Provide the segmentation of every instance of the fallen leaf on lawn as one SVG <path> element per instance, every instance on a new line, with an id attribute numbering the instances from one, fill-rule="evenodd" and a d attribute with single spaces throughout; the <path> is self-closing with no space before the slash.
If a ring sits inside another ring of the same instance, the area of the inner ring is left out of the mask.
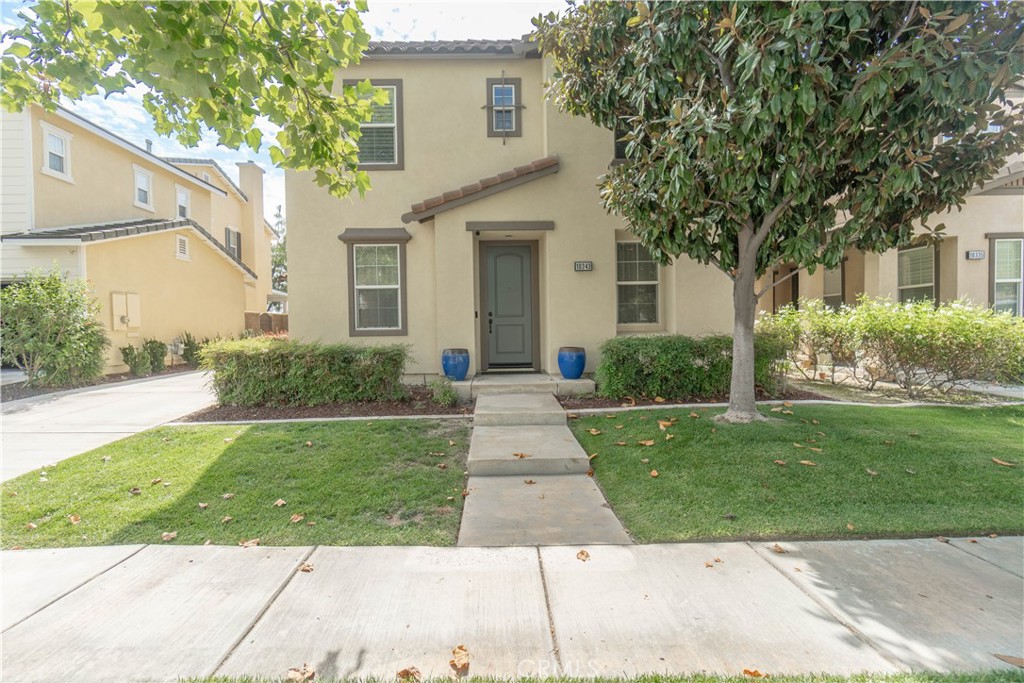
<path id="1" fill-rule="evenodd" d="M 602 431 L 595 428 L 591 428 L 586 431 L 592 435 L 599 435 L 603 432 L 600 432 Z"/>
<path id="2" fill-rule="evenodd" d="M 81 518 L 78 514 L 73 514 L 68 516 L 68 518 L 71 524 L 76 525 L 80 523 L 81 522 Z"/>
<path id="3" fill-rule="evenodd" d="M 771 548 L 775 553 L 780 554 L 785 554 L 789 552 L 777 543 L 776 542 Z"/>
<path id="4" fill-rule="evenodd" d="M 10 497 L 17 497 L 19 493 L 12 491 L 7 494 Z"/>
<path id="5" fill-rule="evenodd" d="M 228 443 L 234 440 L 232 437 L 226 437 L 228 438 L 224 438 L 224 442 L 227 443 Z"/>
<path id="6" fill-rule="evenodd" d="M 212 539 L 206 539 L 203 544 L 205 546 L 213 545 L 212 544 Z"/>
<path id="7" fill-rule="evenodd" d="M 597 457 L 598 457 L 598 453 L 593 453 L 589 455 L 588 456 L 588 460 L 592 461 L 593 460 Z"/>
<path id="8" fill-rule="evenodd" d="M 866 473 L 870 475 L 871 476 L 879 476 L 879 472 L 873 470 L 869 468 L 865 468 Z"/>
<path id="9" fill-rule="evenodd" d="M 296 513 L 297 514 L 293 514 L 290 518 L 290 523 L 296 523 L 300 522 L 304 519 L 304 515 Z"/>
<path id="10" fill-rule="evenodd" d="M 422 673 L 415 667 L 409 667 L 399 671 L 396 675 L 399 681 L 406 683 L 418 683 L 421 681 Z"/>
<path id="11" fill-rule="evenodd" d="M 804 448 L 805 446 L 801 444 L 797 443 L 794 442 L 793 445 L 794 447 L 799 448 Z"/>
<path id="12" fill-rule="evenodd" d="M 670 440 L 674 438 L 674 435 L 670 433 L 665 435 L 665 441 Z"/>
<path id="13" fill-rule="evenodd" d="M 784 409 L 783 408 L 782 406 L 778 406 L 770 408 L 770 412 L 780 412 Z"/>
<path id="14" fill-rule="evenodd" d="M 813 467 L 817 466 L 815 462 L 808 460 L 800 460 L 799 464 L 807 466 Z"/>
<path id="15" fill-rule="evenodd" d="M 713 433 L 717 433 L 717 428 L 712 428 L 711 431 Z"/>
<path id="16" fill-rule="evenodd" d="M 809 421 L 803 418 L 800 418 L 800 421 L 805 424 L 809 424 Z"/>
<path id="17" fill-rule="evenodd" d="M 920 438 L 920 433 L 914 432 L 912 432 L 907 435 L 913 438 Z"/>
<path id="18" fill-rule="evenodd" d="M 177 532 L 162 532 L 161 537 L 162 541 L 166 542 L 175 539 L 177 535 Z"/>
<path id="19" fill-rule="evenodd" d="M 151 485 L 155 485 L 160 483 L 162 482 L 162 478 L 155 478 L 151 480 Z"/>
<path id="20" fill-rule="evenodd" d="M 752 670 L 748 669 L 743 669 L 743 674 L 750 677 L 757 678 L 767 678 L 769 675 L 762 673 L 756 669 Z"/>
<path id="21" fill-rule="evenodd" d="M 814 452 L 820 453 L 823 452 L 823 449 L 819 447 L 810 447 L 809 445 L 808 449 Z"/>
<path id="22" fill-rule="evenodd" d="M 198 508 L 201 510 L 207 509 L 209 504 L 200 502 L 199 504 L 198 502 Z"/>
<path id="23" fill-rule="evenodd" d="M 578 560 L 585 562 L 590 560 L 590 555 L 588 551 L 584 549 L 581 549 L 576 556 Z"/>
<path id="24" fill-rule="evenodd" d="M 111 457 L 109 456 L 104 456 L 102 459 L 103 462 L 109 462 L 111 459 Z"/>
<path id="25" fill-rule="evenodd" d="M 306 524 L 307 527 L 312 527 L 316 525 L 316 522 L 314 521 L 308 521 Z"/>
<path id="26" fill-rule="evenodd" d="M 524 484 L 528 485 L 532 485 L 536 484 L 536 481 L 531 479 L 526 479 L 522 481 L 524 481 Z"/>
<path id="27" fill-rule="evenodd" d="M 454 496 L 449 496 L 445 499 L 448 501 L 453 501 L 455 500 Z"/>
<path id="28" fill-rule="evenodd" d="M 649 447 L 649 446 L 653 446 L 655 442 L 654 440 L 639 440 L 638 444 Z"/>
<path id="29" fill-rule="evenodd" d="M 992 460 L 995 464 L 1008 467 L 1016 467 L 1017 465 L 1013 463 L 1001 460 L 997 458 L 993 457 Z"/>
<path id="30" fill-rule="evenodd" d="M 452 650 L 452 658 L 449 664 L 457 678 L 465 677 L 468 673 L 470 664 L 469 659 L 469 653 L 464 645 L 459 645 Z"/>
<path id="31" fill-rule="evenodd" d="M 737 519 L 736 515 L 731 513 L 727 513 L 722 516 L 722 518 L 728 521 L 733 521 Z"/>
<path id="32" fill-rule="evenodd" d="M 884 440 L 882 443 L 887 446 L 891 446 L 895 444 L 895 442 L 890 440 Z"/>
<path id="33" fill-rule="evenodd" d="M 811 421 L 813 425 L 818 425 L 821 423 L 816 419 L 812 419 Z"/>
<path id="34" fill-rule="evenodd" d="M 16 545 L 11 548 L 12 551 L 15 551 L 24 550 L 24 547 L 19 545 Z"/>
<path id="35" fill-rule="evenodd" d="M 777 460 L 773 460 L 774 464 L 781 466 L 785 466 L 786 465 L 786 461 L 779 459 L 775 459 Z"/>
<path id="36" fill-rule="evenodd" d="M 302 668 L 290 668 L 287 673 L 285 680 L 291 683 L 306 683 L 314 680 L 316 674 L 315 669 L 307 664 L 303 664 Z"/>
<path id="37" fill-rule="evenodd" d="M 794 415 L 794 412 L 790 410 L 786 409 L 781 411 L 781 414 L 792 415 Z"/>
<path id="38" fill-rule="evenodd" d="M 247 540 L 241 540 L 238 545 L 244 548 L 255 547 L 260 544 L 260 539 L 258 538 Z"/>
<path id="39" fill-rule="evenodd" d="M 672 426 L 673 422 L 670 420 L 658 420 L 659 428 L 663 431 L 667 429 Z"/>
<path id="40" fill-rule="evenodd" d="M 853 531 L 855 530 L 855 526 L 851 523 L 847 523 L 846 526 L 846 527 L 849 531 Z"/>
<path id="41" fill-rule="evenodd" d="M 587 474 L 588 477 L 593 477 L 594 475 L 594 470 L 595 469 L 592 468 L 588 469 Z"/>
<path id="42" fill-rule="evenodd" d="M 276 507 L 282 507 L 286 505 L 287 504 L 285 500 L 283 499 L 278 499 L 272 504 Z"/>
<path id="43" fill-rule="evenodd" d="M 33 530 L 37 528 L 37 525 L 33 523 L 28 523 L 25 528 L 28 530 Z"/>
<path id="44" fill-rule="evenodd" d="M 530 455 L 525 453 L 517 452 L 512 454 L 517 458 L 522 459 L 530 457 Z"/>
<path id="45" fill-rule="evenodd" d="M 690 414 L 689 412 L 689 417 L 695 419 L 700 418 L 700 415 L 699 414 L 695 412 L 691 412 Z"/>
<path id="46" fill-rule="evenodd" d="M 444 463 L 439 463 L 437 466 L 439 470 L 445 470 L 447 467 L 448 466 Z"/>
<path id="47" fill-rule="evenodd" d="M 824 437 L 827 436 L 824 432 L 818 431 L 815 433 L 817 434 Z"/>
<path id="48" fill-rule="evenodd" d="M 993 654 L 993 656 L 1000 660 L 1012 665 L 1020 668 L 1024 668 L 1024 658 L 1007 655 L 999 654 Z"/>
<path id="49" fill-rule="evenodd" d="M 641 463 L 645 464 L 649 463 L 649 458 L 643 458 L 642 460 L 641 458 Z"/>
<path id="50" fill-rule="evenodd" d="M 998 536 L 998 534 L 994 533 L 988 535 L 989 538 L 997 538 Z"/>
<path id="51" fill-rule="evenodd" d="M 226 493 L 222 495 L 222 499 L 227 500 L 231 499 L 236 496 L 235 495 L 234 493 Z"/>
<path id="52" fill-rule="evenodd" d="M 313 446 L 313 442 L 311 441 L 306 441 L 305 444 L 306 447 L 311 447 Z"/>
<path id="53" fill-rule="evenodd" d="M 614 415 L 605 415 L 604 418 L 607 419 L 615 419 L 616 416 Z"/>
<path id="54" fill-rule="evenodd" d="M 651 470 L 650 475 L 652 478 L 656 478 L 659 476 L 659 472 L 655 469 Z"/>
<path id="55" fill-rule="evenodd" d="M 624 398 L 628 399 L 628 403 L 623 403 L 621 407 L 634 407 L 638 404 L 635 398 L 631 396 L 627 396 Z"/>
<path id="56" fill-rule="evenodd" d="M 140 495 L 142 490 L 138 487 L 134 487 L 129 490 L 130 495 Z"/>
<path id="57" fill-rule="evenodd" d="M 911 475 L 916 475 L 916 471 L 908 468 L 904 470 L 906 471 L 905 472 Z"/>
<path id="58" fill-rule="evenodd" d="M 617 429 L 623 429 L 624 427 L 624 425 L 615 425 L 614 428 Z"/>
<path id="59" fill-rule="evenodd" d="M 625 446 L 628 444 L 624 441 L 619 441 L 614 443 L 616 444 L 615 445 L 621 446 Z"/>
<path id="60" fill-rule="evenodd" d="M 787 407 L 788 408 L 793 406 L 793 403 L 789 401 L 783 401 L 783 406 Z"/>
<path id="61" fill-rule="evenodd" d="M 314 571 L 314 566 L 310 563 L 304 562 L 299 566 L 298 571 L 304 573 L 310 573 Z"/>
<path id="62" fill-rule="evenodd" d="M 228 523 L 234 519 L 230 516 L 226 516 L 222 518 L 221 523 L 224 524 Z"/>
<path id="63" fill-rule="evenodd" d="M 667 400 L 662 397 L 658 396 L 657 396 L 652 400 L 656 403 L 663 403 Z"/>
<path id="64" fill-rule="evenodd" d="M 165 487 L 169 487 L 171 484 L 171 482 L 163 482 L 163 486 Z"/>

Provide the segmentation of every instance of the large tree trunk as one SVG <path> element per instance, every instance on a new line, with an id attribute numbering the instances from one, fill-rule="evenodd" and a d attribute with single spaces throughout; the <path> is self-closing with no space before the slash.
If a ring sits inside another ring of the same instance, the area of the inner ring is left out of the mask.
<path id="1" fill-rule="evenodd" d="M 719 417 L 722 422 L 737 423 L 747 423 L 766 419 L 757 409 L 755 399 L 754 374 L 754 329 L 757 301 L 755 290 L 755 265 L 753 256 L 744 257 L 742 248 L 746 240 L 741 236 L 740 265 L 735 274 L 733 291 L 734 315 L 732 370 L 728 411 Z"/>

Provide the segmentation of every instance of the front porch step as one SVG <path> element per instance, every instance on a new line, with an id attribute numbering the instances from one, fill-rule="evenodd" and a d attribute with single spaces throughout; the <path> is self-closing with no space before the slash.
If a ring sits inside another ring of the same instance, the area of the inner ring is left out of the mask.
<path id="1" fill-rule="evenodd" d="M 501 373 L 479 375 L 469 379 L 452 383 L 461 400 L 469 400 L 485 394 L 517 394 L 536 393 L 562 396 L 594 393 L 596 389 L 594 381 L 590 379 L 567 380 L 559 376 L 537 373 Z"/>
<path id="2" fill-rule="evenodd" d="M 552 394 L 528 393 L 526 394 L 483 394 L 478 397 L 474 413 L 474 427 L 485 426 L 566 425 L 566 413 Z"/>
<path id="3" fill-rule="evenodd" d="M 567 426 L 474 426 L 468 457 L 468 471 L 470 476 L 512 476 L 584 474 L 589 470 L 589 458 Z M 515 453 L 523 454 L 529 457 L 519 458 Z"/>

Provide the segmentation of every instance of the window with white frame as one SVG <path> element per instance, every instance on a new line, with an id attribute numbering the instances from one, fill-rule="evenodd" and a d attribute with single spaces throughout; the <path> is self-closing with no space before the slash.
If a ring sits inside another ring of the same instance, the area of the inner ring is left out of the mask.
<path id="1" fill-rule="evenodd" d="M 154 210 L 152 191 L 153 193 L 153 174 L 137 165 L 133 165 L 134 179 L 134 205 L 152 212 Z"/>
<path id="2" fill-rule="evenodd" d="M 503 78 L 487 79 L 487 97 L 488 137 L 517 137 L 522 135 L 521 114 L 521 78 Z"/>
<path id="3" fill-rule="evenodd" d="M 906 302 L 926 299 L 935 301 L 936 297 L 935 279 L 935 247 L 931 245 L 900 249 L 898 256 L 898 290 L 900 302 Z"/>
<path id="4" fill-rule="evenodd" d="M 373 104 L 371 120 L 361 124 L 358 156 L 360 164 L 371 167 L 375 170 L 401 170 L 403 166 L 402 147 L 402 84 L 400 80 L 388 80 L 384 81 L 371 81 L 374 86 L 385 91 L 388 96 L 387 104 Z"/>
<path id="5" fill-rule="evenodd" d="M 837 309 L 844 303 L 843 294 L 843 270 L 846 264 L 840 264 L 840 266 L 834 269 L 827 269 L 823 271 L 823 301 L 826 306 L 833 309 Z"/>
<path id="6" fill-rule="evenodd" d="M 190 218 L 190 203 L 191 191 L 179 185 L 176 185 L 176 214 L 177 218 Z"/>
<path id="7" fill-rule="evenodd" d="M 359 331 L 382 330 L 399 330 L 403 327 L 401 299 L 402 293 L 400 251 L 399 244 L 357 244 L 353 247 L 353 264 L 354 328 Z"/>
<path id="8" fill-rule="evenodd" d="M 41 170 L 43 174 L 58 178 L 73 183 L 71 159 L 71 143 L 73 136 L 69 133 L 44 122 L 40 122 L 43 132 L 43 157 Z"/>
<path id="9" fill-rule="evenodd" d="M 647 248 L 637 241 L 617 242 L 617 324 L 650 324 L 658 322 L 658 266 L 651 256 Z"/>
<path id="10" fill-rule="evenodd" d="M 993 244 L 993 285 L 992 300 L 993 308 L 998 312 L 1006 312 L 1019 316 L 1024 315 L 1024 239 L 994 239 Z"/>
<path id="11" fill-rule="evenodd" d="M 175 254 L 176 258 L 183 260 L 191 260 L 190 255 L 190 246 L 188 237 L 183 235 L 176 235 Z"/>
<path id="12" fill-rule="evenodd" d="M 225 246 L 230 253 L 234 255 L 237 259 L 241 260 L 240 232 L 236 230 L 231 226 L 227 226 L 225 229 Z"/>

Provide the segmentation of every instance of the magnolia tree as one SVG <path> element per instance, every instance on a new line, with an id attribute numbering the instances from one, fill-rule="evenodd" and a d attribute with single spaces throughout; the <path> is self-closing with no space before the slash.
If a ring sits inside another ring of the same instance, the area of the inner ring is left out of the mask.
<path id="1" fill-rule="evenodd" d="M 757 284 L 776 264 L 793 263 L 799 268 L 836 267 L 848 247 L 878 252 L 910 242 L 915 224 L 963 203 L 968 192 L 995 174 L 1009 155 L 1021 151 L 1024 129 L 1021 107 L 1006 98 L 1024 72 L 1024 4 L 1007 2 L 809 2 L 767 2 L 595 2 L 570 6 L 563 14 L 537 18 L 535 38 L 556 67 L 549 92 L 562 109 L 622 134 L 627 160 L 610 168 L 599 188 L 607 209 L 624 217 L 639 238 L 663 264 L 681 255 L 718 267 L 733 281 L 734 339 L 730 402 L 723 419 L 740 423 L 763 418 L 755 408 L 753 331 L 757 301 L 774 286 Z M 942 224 L 926 228 L 937 234 Z"/>
<path id="2" fill-rule="evenodd" d="M 73 101 L 89 95 L 121 93 L 137 87 L 159 134 L 173 134 L 185 147 L 198 144 L 204 127 L 216 133 L 219 143 L 236 150 L 244 143 L 257 152 L 264 143 L 260 117 L 280 128 L 268 147 L 273 163 L 295 170 L 313 170 L 317 183 L 340 197 L 355 189 L 362 193 L 370 186 L 367 174 L 358 170 L 357 147 L 360 123 L 369 119 L 372 102 L 386 104 L 386 92 L 367 83 L 335 89 L 336 70 L 358 60 L 370 41 L 358 14 L 366 9 L 366 0 L 322 2 L 298 0 L 194 0 L 189 2 L 118 0 L 75 2 L 40 0 L 19 13 L 19 25 L 3 34 L 1 101 L 6 108 L 17 110 L 34 103 L 53 110 L 61 98 Z"/>

